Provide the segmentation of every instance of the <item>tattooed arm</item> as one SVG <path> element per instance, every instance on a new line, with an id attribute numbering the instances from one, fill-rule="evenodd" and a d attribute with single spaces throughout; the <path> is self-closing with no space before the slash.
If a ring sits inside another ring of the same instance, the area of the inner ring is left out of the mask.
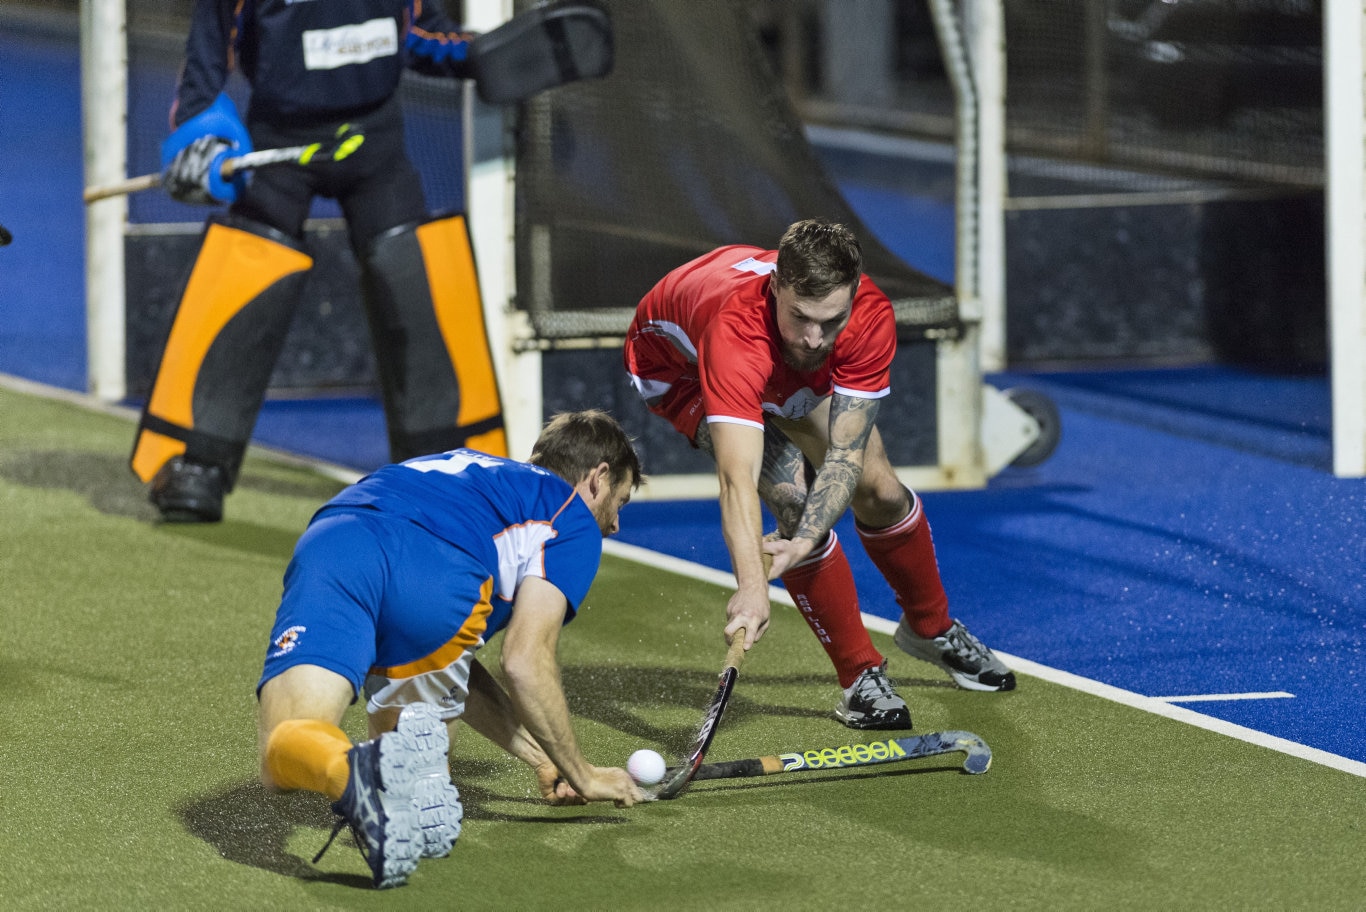
<path id="1" fill-rule="evenodd" d="M 774 555 L 773 575 L 779 575 L 801 561 L 821 542 L 848 508 L 862 474 L 866 447 L 873 429 L 881 400 L 833 393 L 830 406 L 828 431 L 829 442 L 822 462 L 811 485 L 800 521 L 789 541 L 769 542 L 764 549 Z"/>

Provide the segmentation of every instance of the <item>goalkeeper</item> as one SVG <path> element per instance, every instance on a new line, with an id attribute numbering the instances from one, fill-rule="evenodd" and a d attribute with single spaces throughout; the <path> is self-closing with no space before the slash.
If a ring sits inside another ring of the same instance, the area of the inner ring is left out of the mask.
<path id="1" fill-rule="evenodd" d="M 304 224 L 315 196 L 338 200 L 362 279 L 362 289 L 382 391 L 392 461 L 467 445 L 506 454 L 502 415 L 463 216 L 429 216 L 418 173 L 407 156 L 398 88 L 405 66 L 429 75 L 475 80 L 485 99 L 505 102 L 574 78 L 601 75 L 610 64 L 610 41 L 604 57 L 601 12 L 584 7 L 539 8 L 475 39 L 443 15 L 438 0 L 329 0 L 325 2 L 243 3 L 238 0 L 196 0 L 171 118 L 172 132 L 162 147 L 163 187 L 180 202 L 229 205 L 225 214 L 211 215 L 173 318 L 131 457 L 131 468 L 149 487 L 149 497 L 167 521 L 211 522 L 220 520 L 313 259 L 304 245 Z M 220 170 L 225 159 L 257 149 L 333 144 L 357 135 L 362 140 L 334 159 L 277 166 L 225 179 Z M 224 88 L 234 69 L 245 77 L 252 90 L 244 124 Z"/>

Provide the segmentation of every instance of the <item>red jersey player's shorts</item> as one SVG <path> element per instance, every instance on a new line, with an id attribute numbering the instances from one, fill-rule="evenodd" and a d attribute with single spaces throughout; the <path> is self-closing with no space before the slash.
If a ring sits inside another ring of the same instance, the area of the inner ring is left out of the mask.
<path id="1" fill-rule="evenodd" d="M 678 364 L 675 346 L 678 341 L 668 335 L 646 330 L 631 333 L 626 343 L 624 357 L 632 383 L 651 412 L 666 419 L 690 441 L 695 441 L 697 427 L 705 417 L 702 387 L 695 362 L 684 365 Z"/>

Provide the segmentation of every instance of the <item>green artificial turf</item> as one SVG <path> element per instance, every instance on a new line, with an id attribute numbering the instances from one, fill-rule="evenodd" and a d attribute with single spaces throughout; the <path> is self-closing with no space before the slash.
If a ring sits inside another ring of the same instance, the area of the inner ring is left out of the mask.
<path id="1" fill-rule="evenodd" d="M 369 889 L 365 865 L 345 834 L 316 866 L 310 861 L 332 827 L 325 799 L 313 794 L 267 795 L 255 782 L 254 689 L 290 549 L 312 512 L 339 484 L 303 469 L 250 456 L 222 525 L 198 527 L 160 525 L 126 466 L 133 426 L 123 419 L 0 389 L 0 655 L 6 728 L 0 747 L 0 905 L 6 909 L 816 909 L 1360 909 L 1366 901 L 1366 837 L 1360 819 L 1366 785 L 1360 778 L 1024 676 L 1013 694 L 967 693 L 874 634 L 913 710 L 916 732 L 962 728 L 981 735 L 995 751 L 989 774 L 966 776 L 954 755 L 871 768 L 696 783 L 680 799 L 620 810 L 607 805 L 557 809 L 538 801 L 530 773 L 467 730 L 456 739 L 451 768 L 465 803 L 465 830 L 449 859 L 424 861 L 405 888 L 381 893 Z M 579 618 L 563 632 L 564 681 L 585 753 L 596 764 L 620 764 L 640 746 L 676 757 L 686 750 L 721 669 L 724 590 L 609 556 Z M 723 760 L 873 740 L 832 721 L 838 688 L 823 653 L 793 609 L 775 605 L 776 622 L 746 662 L 708 759 Z M 345 722 L 355 737 L 365 731 L 359 708 Z M 497 639 L 480 656 L 496 669 Z"/>

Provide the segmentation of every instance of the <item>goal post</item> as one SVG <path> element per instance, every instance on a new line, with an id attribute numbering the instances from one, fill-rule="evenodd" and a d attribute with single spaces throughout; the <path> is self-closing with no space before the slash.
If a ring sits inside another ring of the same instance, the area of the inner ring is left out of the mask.
<path id="1" fill-rule="evenodd" d="M 515 308 L 516 285 L 515 240 L 515 154 L 511 110 L 482 104 L 472 84 L 465 86 L 464 123 L 467 216 L 478 273 L 484 316 L 504 408 L 504 424 L 510 453 L 518 459 L 529 455 L 541 429 L 543 413 L 541 355 L 539 349 L 518 343 L 532 335 L 524 315 Z M 513 0 L 490 0 L 468 6 L 465 25 L 473 31 L 487 32 L 513 17 Z"/>
<path id="2" fill-rule="evenodd" d="M 1357 0 L 1326 0 L 1324 7 L 1327 255 L 1331 370 L 1333 472 L 1340 477 L 1366 477 L 1366 252 L 1366 66 L 1362 57 L 1366 40 L 1366 12 Z"/>
<path id="3" fill-rule="evenodd" d="M 99 186 L 122 181 L 127 175 L 126 135 L 128 70 L 124 0 L 80 0 L 81 93 L 85 186 Z M 116 196 L 91 204 L 85 208 L 87 356 L 87 392 L 101 400 L 114 403 L 125 397 L 125 288 L 124 229 L 128 212 L 127 198 Z"/>

